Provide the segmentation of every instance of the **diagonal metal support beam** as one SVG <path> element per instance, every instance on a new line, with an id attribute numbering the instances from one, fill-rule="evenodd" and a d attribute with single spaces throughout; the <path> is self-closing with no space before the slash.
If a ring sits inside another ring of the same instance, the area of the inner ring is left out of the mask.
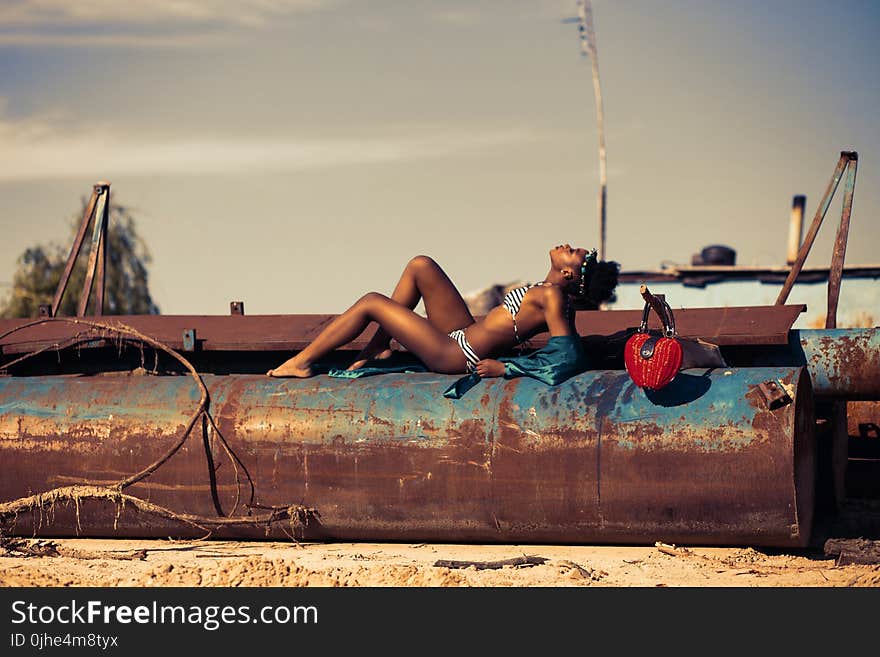
<path id="1" fill-rule="evenodd" d="M 63 273 L 56 290 L 51 307 L 50 313 L 50 317 L 56 316 L 59 307 L 77 259 L 81 250 L 82 245 L 95 208 L 98 196 L 102 194 L 102 190 L 99 185 L 95 185 L 85 210 L 76 236 L 73 244 Z"/>
<path id="2" fill-rule="evenodd" d="M 843 269 L 849 229 L 858 161 L 857 155 L 853 152 L 853 156 L 849 161 L 846 174 L 843 203 L 840 223 L 835 241 L 829 273 L 827 307 L 825 329 L 832 329 L 837 327 L 837 313 Z"/>
<path id="3" fill-rule="evenodd" d="M 95 315 L 99 316 L 103 315 L 105 293 L 106 287 L 106 264 L 109 235 L 108 231 L 109 225 L 110 193 L 109 185 L 105 191 L 106 201 L 103 214 L 103 224 L 98 249 L 96 270 L 97 286 L 96 292 Z"/>
<path id="4" fill-rule="evenodd" d="M 104 258 L 102 252 L 105 248 L 106 239 L 107 219 L 109 208 L 109 183 L 101 182 L 96 184 L 96 190 L 100 188 L 95 209 L 91 250 L 87 266 L 86 276 L 78 303 L 77 316 L 85 315 L 95 276 L 98 269 L 98 262 L 101 261 L 101 279 L 104 277 Z M 102 315 L 103 293 L 104 281 L 100 280 L 98 284 L 99 290 L 99 303 L 95 311 L 96 315 Z"/>
<path id="5" fill-rule="evenodd" d="M 849 207 L 851 212 L 852 194 L 855 177 L 855 167 L 859 155 L 853 151 L 842 151 L 834 172 L 795 261 L 775 302 L 776 306 L 785 304 L 798 275 L 802 269 L 836 190 L 843 175 L 848 166 L 852 166 L 852 185 L 850 186 Z M 845 201 L 843 212 L 846 216 L 846 232 L 848 232 L 849 214 Z M 846 245 L 845 235 L 844 234 L 843 249 L 840 256 L 840 266 L 842 274 L 843 257 Z M 842 215 L 841 220 L 841 228 L 845 220 Z M 839 294 L 839 280 L 836 292 Z M 842 236 L 839 228 L 838 239 Z M 831 281 L 829 276 L 829 288 Z"/>

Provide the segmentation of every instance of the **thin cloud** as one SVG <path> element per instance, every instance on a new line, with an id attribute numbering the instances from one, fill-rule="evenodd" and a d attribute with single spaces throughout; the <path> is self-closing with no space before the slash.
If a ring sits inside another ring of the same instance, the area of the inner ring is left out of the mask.
<path id="1" fill-rule="evenodd" d="M 151 0 L 147 2 L 121 2 L 117 0 L 20 0 L 16 2 L 0 4 L 0 24 L 7 26 L 57 26 L 157 24 L 169 21 L 189 23 L 205 23 L 209 22 L 248 25 L 264 25 L 276 17 L 304 11 L 311 11 L 335 4 L 337 0 Z"/>
<path id="2" fill-rule="evenodd" d="M 0 3 L 0 46 L 59 47 L 188 47 L 208 44 L 223 40 L 223 35 L 237 28 L 258 29 L 269 26 L 281 18 L 305 12 L 313 12 L 334 6 L 345 0 L 151 0 L 147 2 L 121 2 L 117 0 L 21 0 L 11 3 Z"/>
<path id="3" fill-rule="evenodd" d="M 422 132 L 407 136 L 389 136 L 366 139 L 327 138 L 323 139 L 282 136 L 275 139 L 238 137 L 153 140 L 147 137 L 115 133 L 105 128 L 58 129 L 55 125 L 63 122 L 58 116 L 14 121 L 0 119 L 0 139 L 4 144 L 4 157 L 0 163 L 0 181 L 49 180 L 96 175 L 110 178 L 120 175 L 194 175 L 309 170 L 346 166 L 402 162 L 462 155 L 534 140 L 534 132 L 522 129 L 514 129 L 467 133 L 453 133 L 429 127 Z"/>
<path id="4" fill-rule="evenodd" d="M 342 7 L 346 10 L 357 3 L 368 9 L 372 6 L 364 0 L 151 0 L 145 1 L 89 0 L 0 0 L 0 47 L 94 47 L 117 48 L 183 48 L 213 45 L 228 40 L 232 33 L 269 28 L 288 17 Z M 511 10 L 491 3 L 474 4 L 468 1 L 411 6 L 428 22 L 465 28 L 495 20 L 498 12 Z M 532 20 L 537 16 L 547 19 L 573 13 L 574 0 L 544 0 L 517 4 L 515 11 L 520 20 Z M 367 29 L 389 29 L 394 26 L 384 13 L 367 11 L 356 14 L 348 11 L 345 19 L 356 21 Z"/>
<path id="5" fill-rule="evenodd" d="M 6 33 L 0 32 L 0 46 L 55 47 L 102 47 L 138 49 L 189 48 L 219 44 L 226 40 L 225 36 L 218 33 L 198 34 L 184 33 L 175 35 L 159 34 L 72 34 Z"/>

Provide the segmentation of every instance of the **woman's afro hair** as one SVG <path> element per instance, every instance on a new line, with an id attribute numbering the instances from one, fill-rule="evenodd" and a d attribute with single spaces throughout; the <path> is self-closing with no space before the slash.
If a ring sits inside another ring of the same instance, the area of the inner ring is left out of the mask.
<path id="1" fill-rule="evenodd" d="M 585 275 L 589 277 L 588 283 L 585 287 L 583 296 L 575 300 L 576 308 L 582 310 L 591 310 L 598 309 L 601 303 L 608 301 L 616 301 L 615 289 L 618 283 L 618 277 L 621 265 L 615 261 L 598 261 L 588 267 Z"/>

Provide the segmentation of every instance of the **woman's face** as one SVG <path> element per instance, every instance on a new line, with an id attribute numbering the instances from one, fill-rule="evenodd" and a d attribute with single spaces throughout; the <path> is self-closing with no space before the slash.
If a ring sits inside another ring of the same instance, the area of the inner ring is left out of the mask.
<path id="1" fill-rule="evenodd" d="M 575 248 L 566 243 L 566 244 L 559 245 L 550 250 L 550 258 L 552 267 L 563 272 L 567 271 L 571 273 L 572 277 L 580 277 L 580 268 L 588 252 L 585 248 Z"/>

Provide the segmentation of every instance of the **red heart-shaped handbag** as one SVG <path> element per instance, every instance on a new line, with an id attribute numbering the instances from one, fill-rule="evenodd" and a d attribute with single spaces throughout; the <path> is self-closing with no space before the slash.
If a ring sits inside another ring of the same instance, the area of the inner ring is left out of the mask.
<path id="1" fill-rule="evenodd" d="M 664 299 L 662 302 L 665 316 L 661 316 L 664 326 L 663 335 L 651 334 L 647 327 L 651 304 L 646 302 L 641 325 L 638 331 L 627 340 L 624 349 L 624 360 L 626 369 L 634 383 L 640 387 L 652 390 L 657 390 L 669 384 L 676 376 L 682 365 L 683 353 L 681 345 L 676 336 L 672 311 Z"/>

